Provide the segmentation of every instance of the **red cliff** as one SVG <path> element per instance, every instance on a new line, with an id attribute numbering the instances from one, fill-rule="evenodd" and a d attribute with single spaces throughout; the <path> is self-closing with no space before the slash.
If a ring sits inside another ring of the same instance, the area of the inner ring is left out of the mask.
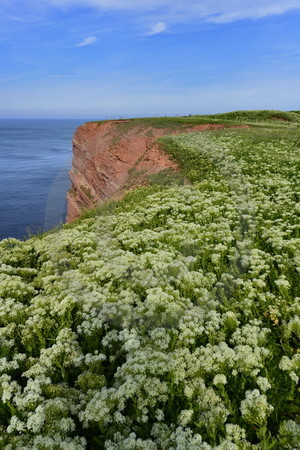
<path id="1" fill-rule="evenodd" d="M 138 184 L 145 183 L 145 175 L 150 175 L 168 168 L 176 170 L 177 166 L 158 146 L 155 141 L 158 137 L 168 134 L 176 134 L 191 131 L 200 131 L 217 128 L 223 128 L 223 125 L 211 124 L 200 125 L 189 128 L 179 127 L 172 130 L 144 125 L 136 126 L 130 121 L 120 121 L 90 122 L 81 126 L 76 130 L 73 140 L 73 158 L 72 167 L 70 172 L 71 188 L 67 195 L 68 207 L 66 223 L 69 223 L 79 216 L 83 211 L 94 207 L 99 203 L 109 198 L 120 198 L 126 189 Z"/>
<path id="2" fill-rule="evenodd" d="M 71 188 L 67 195 L 68 204 L 67 223 L 71 222 L 85 210 L 93 207 L 100 202 L 115 196 L 123 191 L 128 183 L 131 174 L 130 169 L 134 168 L 137 172 L 151 174 L 155 173 L 167 168 L 176 169 L 176 164 L 154 144 L 156 138 L 167 133 L 164 128 L 142 127 L 130 127 L 126 130 L 127 121 L 107 121 L 102 123 L 88 123 L 81 126 L 76 130 L 73 140 L 73 158 L 72 167 L 70 172 Z"/>

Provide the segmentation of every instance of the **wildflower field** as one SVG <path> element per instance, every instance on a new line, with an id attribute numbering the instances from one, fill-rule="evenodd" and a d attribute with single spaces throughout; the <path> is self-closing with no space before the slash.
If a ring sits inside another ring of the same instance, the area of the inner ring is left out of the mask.
<path id="1" fill-rule="evenodd" d="M 121 201 L 108 203 L 73 224 L 51 233 L 24 241 L 7 239 L 0 242 L 0 448 L 11 449 L 229 449 L 300 449 L 299 400 L 300 354 L 298 346 L 300 333 L 300 245 L 299 196 L 300 150 L 299 127 L 284 123 L 276 125 L 185 134 L 162 138 L 159 144 L 180 163 L 184 176 L 190 180 L 191 185 L 182 185 L 177 177 L 167 185 L 163 183 L 133 190 Z"/>

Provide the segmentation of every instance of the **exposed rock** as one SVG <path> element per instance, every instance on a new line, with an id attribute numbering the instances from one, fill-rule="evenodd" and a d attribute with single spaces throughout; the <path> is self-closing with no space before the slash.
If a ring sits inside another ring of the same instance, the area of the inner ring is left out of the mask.
<path id="1" fill-rule="evenodd" d="M 93 123 L 88 123 L 81 126 L 76 130 L 73 140 L 73 159 L 70 177 L 72 185 L 67 197 L 68 203 L 67 223 L 71 222 L 85 210 L 93 207 L 98 203 L 119 194 L 129 177 L 128 171 L 135 167 L 137 171 L 146 170 L 151 174 L 167 168 L 176 169 L 177 165 L 163 152 L 154 143 L 156 138 L 165 134 L 167 130 L 148 127 L 132 127 L 126 132 L 119 128 L 120 121 L 108 121 L 101 124 Z"/>
<path id="2" fill-rule="evenodd" d="M 278 116 L 272 116 L 271 118 L 274 120 L 285 121 L 289 122 L 290 120 L 290 119 Z"/>
<path id="3" fill-rule="evenodd" d="M 126 189 L 145 182 L 145 178 L 138 174 L 150 175 L 168 168 L 175 170 L 179 167 L 168 155 L 161 150 L 155 142 L 157 138 L 167 134 L 178 134 L 184 132 L 202 131 L 213 129 L 224 128 L 224 125 L 216 124 L 208 124 L 198 125 L 189 128 L 183 127 L 173 130 L 148 126 L 138 126 L 126 125 L 131 121 L 123 120 L 107 121 L 101 123 L 93 122 L 87 123 L 79 127 L 74 134 L 73 143 L 73 158 L 72 167 L 70 172 L 71 188 L 67 195 L 68 207 L 66 223 L 69 223 L 82 214 L 84 210 L 92 208 L 106 199 L 122 197 Z M 133 181 L 132 170 L 136 175 Z"/>

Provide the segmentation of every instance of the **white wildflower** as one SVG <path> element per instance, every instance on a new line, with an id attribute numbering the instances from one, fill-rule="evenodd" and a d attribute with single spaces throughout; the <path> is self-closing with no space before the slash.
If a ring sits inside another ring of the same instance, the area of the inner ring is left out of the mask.
<path id="1" fill-rule="evenodd" d="M 215 375 L 215 376 L 213 380 L 213 384 L 216 385 L 225 385 L 227 383 L 227 379 L 225 375 L 223 374 L 219 374 Z"/>
<path id="2" fill-rule="evenodd" d="M 258 425 L 261 425 L 265 423 L 268 417 L 273 410 L 273 406 L 268 404 L 267 399 L 265 395 L 260 394 L 259 390 L 255 389 L 252 391 L 246 391 L 246 398 L 241 403 L 240 409 L 243 417 L 247 422 Z"/>

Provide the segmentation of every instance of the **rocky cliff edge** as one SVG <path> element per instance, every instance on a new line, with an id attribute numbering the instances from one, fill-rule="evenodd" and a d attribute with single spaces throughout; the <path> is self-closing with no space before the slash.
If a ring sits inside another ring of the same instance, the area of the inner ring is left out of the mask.
<path id="1" fill-rule="evenodd" d="M 77 128 L 73 140 L 73 156 L 72 167 L 70 172 L 71 188 L 67 195 L 68 208 L 66 222 L 70 223 L 85 211 L 110 198 L 121 198 L 125 191 L 139 184 L 146 184 L 146 175 L 148 176 L 166 169 L 178 170 L 177 164 L 157 146 L 156 139 L 164 135 L 177 134 L 184 132 L 210 130 L 208 129 L 223 128 L 221 124 L 207 124 L 190 127 L 182 127 L 174 129 L 151 126 L 134 126 L 131 121 L 123 120 L 121 121 L 89 122 Z"/>

